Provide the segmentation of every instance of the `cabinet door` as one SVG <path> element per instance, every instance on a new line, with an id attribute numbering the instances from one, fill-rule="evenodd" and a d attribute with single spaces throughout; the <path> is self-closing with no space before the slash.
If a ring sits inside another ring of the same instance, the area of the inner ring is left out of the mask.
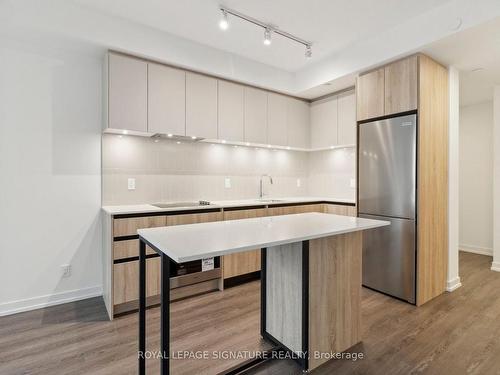
<path id="1" fill-rule="evenodd" d="M 260 249 L 257 249 L 249 251 L 227 255 L 223 257 L 223 274 L 224 279 L 259 271 L 261 267 Z M 259 209 L 228 211 L 224 212 L 224 220 L 232 220 L 261 217 L 266 216 L 266 210 L 264 207 Z"/>
<path id="2" fill-rule="evenodd" d="M 185 77 L 186 73 L 184 71 L 157 64 L 149 63 L 148 66 L 148 131 L 151 133 L 156 133 L 180 135 L 185 135 Z"/>
<path id="3" fill-rule="evenodd" d="M 329 204 L 325 204 L 324 207 L 324 212 L 326 213 L 340 215 L 357 217 L 357 210 L 355 206 L 341 205 Z"/>
<path id="4" fill-rule="evenodd" d="M 218 138 L 223 140 L 236 141 L 244 141 L 244 87 L 237 84 L 221 80 L 218 80 Z"/>
<path id="5" fill-rule="evenodd" d="M 337 135 L 338 121 L 338 101 L 336 95 L 322 100 L 311 103 L 310 117 L 311 119 L 311 148 L 315 149 L 318 148 L 325 148 L 337 145 L 338 143 Z"/>
<path id="6" fill-rule="evenodd" d="M 213 78 L 194 73 L 186 72 L 186 135 L 213 139 L 217 139 L 217 80 Z"/>
<path id="7" fill-rule="evenodd" d="M 353 91 L 343 93 L 338 96 L 338 145 L 356 145 L 356 104 L 355 95 Z"/>
<path id="8" fill-rule="evenodd" d="M 268 100 L 268 138 L 267 143 L 274 145 L 285 146 L 288 144 L 287 135 L 287 97 L 285 96 L 273 93 L 268 93 Z"/>
<path id="9" fill-rule="evenodd" d="M 116 237 L 124 236 L 137 235 L 137 230 L 146 228 L 161 227 L 166 225 L 166 216 L 146 216 L 142 217 L 128 218 L 113 219 L 113 236 Z"/>
<path id="10" fill-rule="evenodd" d="M 138 291 L 139 287 L 139 261 L 129 261 L 131 262 L 118 263 L 113 265 L 113 301 L 114 305 L 134 301 L 138 299 L 139 295 Z M 146 259 L 146 293 L 147 297 L 159 295 L 161 291 L 160 272 L 160 257 Z"/>
<path id="11" fill-rule="evenodd" d="M 357 78 L 356 92 L 357 94 L 357 120 L 359 121 L 379 117 L 384 115 L 384 68 L 379 69 L 362 75 Z"/>
<path id="12" fill-rule="evenodd" d="M 306 148 L 310 148 L 310 131 L 309 127 L 310 117 L 310 108 L 308 103 L 298 99 L 288 98 L 287 117 L 288 143 L 289 147 Z"/>
<path id="13" fill-rule="evenodd" d="M 261 90 L 249 87 L 245 87 L 245 112 L 244 121 L 245 141 L 247 142 L 264 144 L 267 143 L 267 102 L 268 96 L 266 91 Z"/>
<path id="14" fill-rule="evenodd" d="M 108 57 L 108 127 L 114 129 L 119 129 L 144 132 L 147 132 L 147 62 L 137 59 L 110 53 Z"/>
<path id="15" fill-rule="evenodd" d="M 222 220 L 222 212 L 213 212 L 211 213 L 191 214 L 171 215 L 167 216 L 166 221 L 166 226 L 190 224 L 211 222 Z"/>
<path id="16" fill-rule="evenodd" d="M 284 206 L 278 207 L 269 207 L 267 211 L 268 216 L 275 216 L 292 214 L 303 213 L 314 212 L 318 212 L 322 213 L 324 211 L 323 204 L 311 204 L 307 205 Z"/>
<path id="17" fill-rule="evenodd" d="M 393 63 L 385 67 L 385 113 L 386 115 L 418 109 L 417 108 L 417 56 L 413 56 Z"/>

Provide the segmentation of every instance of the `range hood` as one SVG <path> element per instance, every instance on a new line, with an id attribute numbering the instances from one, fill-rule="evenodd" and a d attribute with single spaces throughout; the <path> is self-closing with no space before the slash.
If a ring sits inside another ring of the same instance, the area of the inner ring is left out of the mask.
<path id="1" fill-rule="evenodd" d="M 189 142 L 192 143 L 201 141 L 205 138 L 199 137 L 185 136 L 169 134 L 157 133 L 153 135 L 152 134 L 151 138 L 155 138 L 168 139 L 176 141 L 179 141 L 187 143 Z"/>

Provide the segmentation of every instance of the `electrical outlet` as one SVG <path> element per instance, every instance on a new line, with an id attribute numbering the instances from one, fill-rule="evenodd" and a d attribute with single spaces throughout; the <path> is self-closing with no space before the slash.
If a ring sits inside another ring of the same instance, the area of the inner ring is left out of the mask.
<path id="1" fill-rule="evenodd" d="M 67 264 L 63 265 L 61 265 L 62 275 L 63 278 L 67 278 L 71 276 L 71 265 Z"/>
<path id="2" fill-rule="evenodd" d="M 232 188 L 231 187 L 231 179 L 229 177 L 225 177 L 224 181 L 224 185 L 226 189 Z"/>
<path id="3" fill-rule="evenodd" d="M 136 182 L 135 178 L 128 178 L 128 190 L 135 190 L 136 188 Z"/>
<path id="4" fill-rule="evenodd" d="M 300 178 L 296 180 L 296 184 L 299 189 L 301 186 L 301 182 Z"/>
<path id="5" fill-rule="evenodd" d="M 353 178 L 351 178 L 350 181 L 350 187 L 352 188 L 356 188 L 356 180 Z"/>

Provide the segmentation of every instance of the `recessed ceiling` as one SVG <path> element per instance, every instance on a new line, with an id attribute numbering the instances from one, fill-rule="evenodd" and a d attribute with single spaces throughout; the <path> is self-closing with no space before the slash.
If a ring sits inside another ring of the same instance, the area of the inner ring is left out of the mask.
<path id="1" fill-rule="evenodd" d="M 276 25 L 286 31 L 313 42 L 313 59 L 305 59 L 303 46 L 274 34 L 271 47 L 262 44 L 263 32 L 260 28 L 229 16 L 230 28 L 224 32 L 217 27 L 220 17 L 219 2 L 212 0 L 192 0 L 188 1 L 158 0 L 72 0 L 76 3 L 105 14 L 115 16 L 229 52 L 290 72 L 294 72 L 329 55 L 338 53 L 344 48 L 358 41 L 393 27 L 443 4 L 450 0 L 386 0 L 382 1 L 366 0 L 314 0 L 310 1 L 288 0 L 225 0 L 223 5 L 268 23 Z"/>
<path id="2" fill-rule="evenodd" d="M 434 43 L 422 50 L 444 64 L 455 66 L 460 72 L 460 105 L 469 105 L 493 99 L 493 87 L 500 84 L 500 17 L 492 20 L 475 27 L 459 32 Z"/>

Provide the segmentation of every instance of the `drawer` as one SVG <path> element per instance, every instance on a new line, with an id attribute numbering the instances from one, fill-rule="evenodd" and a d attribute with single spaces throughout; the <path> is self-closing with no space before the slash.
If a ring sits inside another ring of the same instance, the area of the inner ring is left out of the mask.
<path id="1" fill-rule="evenodd" d="M 357 209 L 355 206 L 341 205 L 329 204 L 325 204 L 324 211 L 326 213 L 341 215 L 357 217 Z"/>
<path id="2" fill-rule="evenodd" d="M 113 236 L 116 237 L 133 235 L 137 235 L 137 230 L 139 229 L 166 226 L 166 216 L 147 216 L 145 217 L 123 218 L 118 219 L 114 219 L 113 224 Z"/>
<path id="3" fill-rule="evenodd" d="M 221 221 L 223 218 L 222 212 L 217 212 L 204 213 L 194 214 L 190 214 L 172 215 L 166 217 L 166 226 L 179 225 L 199 223 L 203 223 L 217 221 Z"/>
<path id="4" fill-rule="evenodd" d="M 301 213 L 314 212 L 323 212 L 323 204 L 310 204 L 308 205 L 282 206 L 283 207 L 272 207 L 272 206 L 268 208 L 268 215 L 271 216 L 284 215 Z"/>
<path id="5" fill-rule="evenodd" d="M 138 291 L 139 287 L 139 261 L 133 261 L 129 262 L 114 264 L 113 283 L 113 301 L 114 305 L 137 300 L 139 295 Z M 159 295 L 161 290 L 160 279 L 160 257 L 146 259 L 146 293 L 147 297 Z"/>
<path id="6" fill-rule="evenodd" d="M 134 239 L 135 240 L 115 241 L 113 243 L 113 258 L 114 260 L 133 257 L 139 257 L 139 239 Z M 146 246 L 146 254 L 155 254 L 156 252 L 148 246 Z"/>

